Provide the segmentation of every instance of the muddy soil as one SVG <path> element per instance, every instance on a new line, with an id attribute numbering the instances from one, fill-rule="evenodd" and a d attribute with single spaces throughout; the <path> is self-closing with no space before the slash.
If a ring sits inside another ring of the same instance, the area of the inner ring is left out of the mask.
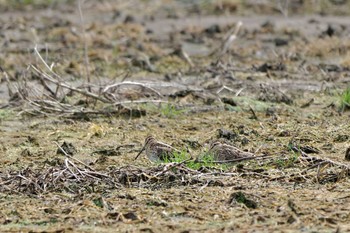
<path id="1" fill-rule="evenodd" d="M 350 30 L 349 3 L 345 1 L 290 1 L 289 5 L 284 5 L 286 1 L 182 1 L 178 0 L 122 1 L 82 1 L 80 6 L 74 1 L 35 1 L 25 3 L 18 1 L 0 1 L 0 82 L 0 232 L 284 232 L 350 232 L 349 144 L 350 140 L 349 106 L 350 98 L 345 91 L 350 81 Z M 145 151 L 135 160 L 149 134 L 192 157 L 158 163 L 150 162 Z M 215 139 L 255 155 L 254 159 L 225 163 L 199 161 Z M 232 43 L 226 43 L 240 21 L 242 25 Z"/>

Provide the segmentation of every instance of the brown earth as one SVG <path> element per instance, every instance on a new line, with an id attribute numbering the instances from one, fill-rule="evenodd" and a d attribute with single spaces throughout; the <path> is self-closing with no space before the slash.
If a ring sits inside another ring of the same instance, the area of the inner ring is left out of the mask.
<path id="1" fill-rule="evenodd" d="M 279 6 L 275 1 L 156 1 L 85 1 L 82 5 L 83 23 L 76 2 L 66 1 L 49 3 L 38 0 L 20 4 L 16 1 L 0 1 L 0 66 L 3 72 L 0 81 L 0 153 L 0 232 L 9 232 L 282 232 L 346 232 L 350 230 L 349 157 L 350 123 L 344 93 L 349 81 L 350 53 L 348 5 L 346 1 L 320 1 L 312 4 L 306 1 L 292 1 L 288 7 Z M 226 164 L 204 163 L 190 161 L 155 164 L 149 161 L 144 152 L 138 160 L 134 160 L 148 134 L 195 157 L 203 155 L 212 141 L 218 139 L 265 158 Z M 226 52 L 222 49 L 226 38 L 240 20 L 243 26 Z M 71 155 L 60 153 L 60 145 Z"/>

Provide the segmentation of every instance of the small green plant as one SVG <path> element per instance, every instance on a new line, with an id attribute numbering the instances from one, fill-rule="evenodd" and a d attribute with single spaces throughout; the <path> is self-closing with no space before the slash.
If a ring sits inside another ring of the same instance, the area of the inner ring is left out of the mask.
<path id="1" fill-rule="evenodd" d="M 300 146 L 299 146 L 292 140 L 288 142 L 287 148 L 290 152 L 292 154 L 283 158 L 277 158 L 273 160 L 272 166 L 274 166 L 278 168 L 288 168 L 293 167 L 295 163 L 300 155 Z"/>
<path id="2" fill-rule="evenodd" d="M 277 158 L 274 162 L 275 166 L 279 168 L 288 168 L 293 167 L 299 156 L 299 153 L 297 153 L 293 151 L 293 155 L 292 155 L 288 157 L 283 159 L 279 158 Z"/>
<path id="3" fill-rule="evenodd" d="M 186 150 L 183 150 L 179 152 L 174 152 L 173 156 L 171 158 L 165 157 L 164 161 L 165 163 L 176 162 L 182 162 L 190 158 L 190 156 L 187 152 Z"/>
<path id="4" fill-rule="evenodd" d="M 349 110 L 350 108 L 350 87 L 349 87 L 342 93 L 341 97 L 340 110 L 342 111 Z"/>
<path id="5" fill-rule="evenodd" d="M 4 109 L 0 109 L 0 121 L 2 120 L 6 120 L 13 117 L 14 116 L 14 112 L 10 110 Z"/>
<path id="6" fill-rule="evenodd" d="M 11 2 L 9 1 L 5 4 L 16 6 L 30 5 L 39 6 L 50 6 L 48 5 L 52 4 L 53 0 L 12 0 Z"/>
<path id="7" fill-rule="evenodd" d="M 210 154 L 206 153 L 204 155 L 200 157 L 200 161 L 196 161 L 194 162 L 196 163 L 193 165 L 198 167 L 195 169 L 199 169 L 201 167 L 214 167 L 218 165 L 214 163 L 214 156 Z"/>
<path id="8" fill-rule="evenodd" d="M 204 158 L 203 157 L 200 161 L 194 160 L 192 160 L 186 163 L 187 167 L 194 170 L 198 170 L 202 167 L 212 167 L 216 164 L 213 164 L 213 159 L 208 156 Z"/>
<path id="9" fill-rule="evenodd" d="M 258 207 L 258 203 L 253 200 L 249 198 L 242 192 L 237 192 L 232 194 L 231 193 L 230 199 L 230 203 L 234 203 L 235 202 L 244 204 L 245 206 L 249 208 L 256 209 Z"/>
<path id="10" fill-rule="evenodd" d="M 181 152 L 175 152 L 173 157 L 169 159 L 167 159 L 163 162 L 169 163 L 170 162 L 182 162 L 186 160 L 185 165 L 189 168 L 195 170 L 197 170 L 203 167 L 210 168 L 214 168 L 223 170 L 227 170 L 229 166 L 227 165 L 229 164 L 220 164 L 213 162 L 215 161 L 213 156 L 209 154 L 205 154 L 201 156 L 200 160 L 194 160 L 196 159 L 187 160 L 191 157 L 186 150 L 182 150 Z"/>
<path id="11" fill-rule="evenodd" d="M 161 107 L 160 111 L 162 116 L 169 118 L 175 118 L 175 117 L 184 113 L 184 110 L 179 109 L 178 110 L 175 106 L 171 104 L 166 104 L 166 105 Z"/>
<path id="12" fill-rule="evenodd" d="M 101 197 L 97 197 L 99 198 L 96 198 L 92 200 L 94 204 L 98 207 L 103 208 L 104 204 L 103 205 L 103 201 Z"/>

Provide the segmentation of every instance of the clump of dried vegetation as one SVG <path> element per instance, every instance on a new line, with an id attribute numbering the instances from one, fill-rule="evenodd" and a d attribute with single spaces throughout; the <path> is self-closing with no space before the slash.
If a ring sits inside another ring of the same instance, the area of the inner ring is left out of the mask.
<path id="1" fill-rule="evenodd" d="M 9 98 L 7 103 L 1 103 L 0 123 L 4 123 L 0 150 L 5 156 L 0 172 L 0 193 L 12 197 L 47 200 L 48 197 L 74 205 L 77 199 L 90 200 L 105 216 L 101 219 L 83 203 L 75 209 L 66 209 L 60 213 L 45 209 L 45 214 L 53 218 L 43 222 L 48 225 L 63 222 L 70 214 L 78 219 L 73 221 L 74 226 L 84 222 L 101 226 L 119 226 L 120 222 L 137 224 L 142 231 L 154 223 L 164 227 L 179 220 L 198 227 L 206 222 L 206 231 L 215 224 L 222 224 L 224 230 L 231 230 L 252 224 L 258 229 L 267 224 L 271 229 L 277 225 L 293 229 L 304 229 L 303 221 L 316 221 L 334 229 L 338 222 L 350 220 L 341 210 L 330 217 L 330 209 L 347 200 L 347 196 L 335 200 L 331 207 L 315 206 L 301 208 L 305 197 L 298 195 L 298 187 L 306 192 L 313 191 L 320 196 L 323 188 L 332 193 L 339 183 L 346 190 L 350 173 L 348 121 L 344 121 L 350 105 L 350 89 L 345 87 L 348 80 L 348 42 L 344 40 L 346 26 L 324 25 L 313 18 L 306 22 L 311 27 L 320 24 L 321 32 L 309 32 L 299 25 L 292 27 L 286 23 L 266 22 L 256 28 L 242 21 L 194 27 L 182 27 L 181 17 L 198 15 L 259 12 L 281 14 L 285 17 L 312 9 L 317 12 L 323 12 L 330 1 L 320 1 L 317 7 L 310 2 L 277 1 L 273 3 L 232 1 L 205 1 L 207 4 L 172 2 L 177 10 L 171 12 L 165 5 L 149 7 L 141 24 L 137 14 L 128 13 L 128 4 L 118 0 L 119 8 L 108 1 L 88 2 L 91 12 L 106 12 L 105 24 L 84 18 L 82 1 L 78 1 L 76 20 L 59 21 L 55 17 L 46 20 L 55 27 L 51 29 L 33 27 L 32 36 L 36 42 L 43 38 L 54 42 L 51 47 L 36 45 L 31 51 L 31 63 L 20 73 L 11 62 L 17 53 L 23 55 L 22 60 L 27 58 L 26 48 L 5 45 L 14 39 L 7 38 L 3 46 L 9 55 L 7 60 L 0 56 L 1 84 L 5 84 Z M 172 146 L 185 148 L 164 161 L 150 164 L 145 158 L 133 160 L 141 143 L 149 132 L 173 142 Z M 216 140 L 223 140 L 240 152 L 252 156 L 219 162 L 207 149 L 207 145 Z M 15 222 L 23 225 L 21 213 L 5 212 L 8 217 L 0 218 L 0 223 L 11 226 Z M 26 6 L 37 8 L 60 5 L 55 1 L 24 1 Z M 180 27 L 167 32 L 159 22 L 166 18 Z M 62 50 L 79 54 L 79 59 L 60 57 Z M 0 0 L 0 6 L 4 4 L 10 9 L 18 9 L 18 1 L 8 4 Z M 73 214 L 86 210 L 93 216 L 82 217 Z M 313 212 L 321 210 L 327 212 L 316 218 Z M 26 126 L 12 128 L 11 121 Z M 144 1 L 137 1 L 140 8 L 148 6 Z M 68 0 L 61 7 L 73 7 Z M 307 197 L 310 202 L 324 199 Z M 278 219 L 278 223 L 270 224 L 269 219 Z M 21 25 L 27 26 L 28 22 L 19 19 Z M 168 192 L 173 192 L 174 196 L 163 196 Z M 231 222 L 239 218 L 241 222 Z"/>

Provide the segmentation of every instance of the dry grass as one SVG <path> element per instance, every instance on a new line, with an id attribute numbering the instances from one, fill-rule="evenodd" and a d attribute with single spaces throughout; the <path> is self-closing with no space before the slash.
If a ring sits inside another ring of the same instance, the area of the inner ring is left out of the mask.
<path id="1" fill-rule="evenodd" d="M 41 10 L 34 4 L 36 15 L 26 7 L 11 5 L 13 17 L 0 17 L 3 22 L 4 42 L 0 56 L 1 75 L 0 94 L 6 102 L 2 100 L 0 114 L 1 127 L 0 148 L 0 231 L 101 232 L 127 231 L 174 232 L 202 231 L 207 232 L 286 231 L 349 232 L 349 163 L 344 156 L 349 149 L 349 131 L 348 112 L 339 111 L 339 94 L 346 85 L 348 73 L 345 68 L 349 59 L 347 34 L 340 30 L 332 37 L 328 37 L 317 27 L 326 23 L 328 18 L 311 23 L 305 20 L 315 31 L 305 31 L 303 25 L 290 26 L 287 21 L 278 27 L 272 23 L 268 28 L 261 26 L 261 18 L 254 19 L 252 12 L 289 16 L 303 12 L 320 12 L 328 7 L 330 13 L 340 8 L 347 10 L 345 5 L 330 5 L 330 1 L 289 1 L 289 9 L 279 9 L 275 1 L 261 1 L 260 5 L 255 1 L 87 1 L 80 7 L 85 19 L 82 24 L 74 5 L 56 1 L 57 8 Z M 148 134 L 196 157 L 207 153 L 211 142 L 219 139 L 237 148 L 243 153 L 259 155 L 253 159 L 221 164 L 211 161 L 181 160 L 158 164 L 152 163 L 142 154 L 138 160 L 134 160 Z M 230 14 L 250 16 L 242 18 L 243 26 L 238 32 L 231 20 Z M 203 49 L 209 53 L 204 56 L 195 55 L 198 49 Z M 89 72 L 90 80 L 83 83 L 86 68 Z M 220 57 L 211 56 L 210 51 L 222 52 Z M 276 39 L 287 40 L 285 44 L 276 45 Z M 84 36 L 77 28 L 86 28 Z M 39 43 L 34 50 L 33 42 Z M 212 14 L 221 16 L 213 19 Z"/>

